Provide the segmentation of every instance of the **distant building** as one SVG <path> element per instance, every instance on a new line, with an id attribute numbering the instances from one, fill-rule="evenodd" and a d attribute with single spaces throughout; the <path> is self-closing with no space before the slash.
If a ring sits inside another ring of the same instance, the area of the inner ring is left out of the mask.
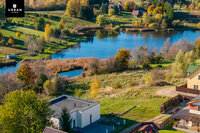
<path id="1" fill-rule="evenodd" d="M 6 59 L 16 59 L 17 58 L 16 55 L 7 55 Z"/>
<path id="2" fill-rule="evenodd" d="M 68 133 L 60 130 L 58 130 L 50 127 L 46 127 L 43 132 L 44 133 Z"/>
<path id="3" fill-rule="evenodd" d="M 62 110 L 65 106 L 67 108 L 70 114 L 72 121 L 71 126 L 72 124 L 72 128 L 83 128 L 100 119 L 100 103 L 98 102 L 88 100 L 66 95 L 63 95 L 54 99 L 50 100 L 51 108 L 55 112 L 51 119 L 51 122 L 52 120 L 54 126 L 59 129 L 61 128 L 60 121 L 60 116 L 62 112 Z"/>
<path id="4" fill-rule="evenodd" d="M 143 10 L 133 10 L 132 12 L 132 16 L 135 17 L 139 17 L 143 15 Z"/>

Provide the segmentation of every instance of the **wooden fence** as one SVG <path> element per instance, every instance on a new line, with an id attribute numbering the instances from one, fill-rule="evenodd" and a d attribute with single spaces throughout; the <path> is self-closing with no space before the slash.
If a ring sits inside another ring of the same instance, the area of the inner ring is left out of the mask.
<path id="1" fill-rule="evenodd" d="M 196 90 L 187 88 L 187 84 L 183 84 L 185 85 L 179 86 L 176 87 L 176 91 L 188 93 L 197 94 L 199 95 L 200 94 L 200 90 Z"/>

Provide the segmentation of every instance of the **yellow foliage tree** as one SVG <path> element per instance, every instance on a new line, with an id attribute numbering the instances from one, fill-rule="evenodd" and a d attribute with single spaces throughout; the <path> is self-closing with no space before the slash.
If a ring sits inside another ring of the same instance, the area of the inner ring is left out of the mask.
<path id="1" fill-rule="evenodd" d="M 150 5 L 147 10 L 147 12 L 150 16 L 155 8 L 155 5 Z"/>
<path id="2" fill-rule="evenodd" d="M 50 23 L 47 23 L 45 29 L 45 33 L 44 37 L 47 42 L 52 35 L 52 31 Z"/>
<path id="3" fill-rule="evenodd" d="M 139 22 L 137 20 L 135 23 L 135 27 L 138 28 L 139 26 Z"/>
<path id="4" fill-rule="evenodd" d="M 16 32 L 16 37 L 20 37 L 21 36 L 20 32 Z"/>
<path id="5" fill-rule="evenodd" d="M 96 77 L 95 77 L 92 83 L 90 88 L 91 92 L 91 96 L 93 97 L 96 96 L 97 92 L 98 94 L 98 90 L 100 87 L 100 82 L 98 78 Z"/>
<path id="6" fill-rule="evenodd" d="M 200 29 L 200 21 L 197 25 L 197 28 Z"/>
<path id="7" fill-rule="evenodd" d="M 162 14 L 156 14 L 154 18 L 156 18 L 154 19 L 160 23 L 161 22 L 163 17 Z"/>

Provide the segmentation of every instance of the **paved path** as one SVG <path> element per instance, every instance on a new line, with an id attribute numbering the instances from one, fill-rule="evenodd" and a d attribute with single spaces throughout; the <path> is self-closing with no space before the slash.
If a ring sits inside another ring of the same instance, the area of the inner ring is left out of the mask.
<path id="1" fill-rule="evenodd" d="M 133 129 L 139 125 L 141 124 L 139 123 L 137 123 L 133 125 L 120 132 L 121 133 L 128 133 L 132 131 L 132 129 Z"/>
<path id="2" fill-rule="evenodd" d="M 176 91 L 176 87 L 167 87 L 169 88 L 165 88 L 157 91 L 156 94 L 162 96 L 173 97 L 179 94 L 184 95 L 195 97 L 199 95 L 187 93 L 181 92 Z"/>

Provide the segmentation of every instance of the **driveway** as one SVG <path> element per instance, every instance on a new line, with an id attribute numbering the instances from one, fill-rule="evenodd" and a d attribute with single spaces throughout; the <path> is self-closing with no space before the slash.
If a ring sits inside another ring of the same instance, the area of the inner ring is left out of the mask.
<path id="1" fill-rule="evenodd" d="M 81 129 L 82 128 L 76 128 L 76 131 L 80 131 L 80 133 L 111 133 L 109 132 L 113 131 L 114 127 L 113 126 L 105 125 L 100 123 L 102 120 L 103 119 L 99 120 L 93 123 L 86 127 Z"/>
<path id="2" fill-rule="evenodd" d="M 157 91 L 156 94 L 161 96 L 174 97 L 179 94 L 189 96 L 195 97 L 199 95 L 188 93 L 180 92 L 176 91 L 176 87 L 168 87 Z"/>

